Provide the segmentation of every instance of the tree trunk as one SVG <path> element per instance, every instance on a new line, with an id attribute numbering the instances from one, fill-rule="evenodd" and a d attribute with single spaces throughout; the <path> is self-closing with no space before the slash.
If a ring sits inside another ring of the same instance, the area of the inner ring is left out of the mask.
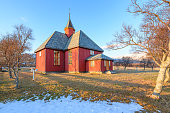
<path id="1" fill-rule="evenodd" d="M 124 68 L 124 72 L 126 69 L 126 65 Z"/>
<path id="2" fill-rule="evenodd" d="M 15 77 L 16 87 L 18 90 L 19 88 L 19 78 L 17 72 L 16 73 L 17 69 L 16 71 L 14 67 L 13 69 L 13 72 Z"/>
<path id="3" fill-rule="evenodd" d="M 16 88 L 19 89 L 19 67 L 18 63 L 19 65 L 18 60 L 17 58 L 16 70 L 15 67 L 12 68 L 15 76 Z"/>
<path id="4" fill-rule="evenodd" d="M 159 99 L 161 91 L 162 91 L 162 87 L 164 83 L 164 80 L 167 68 L 168 67 L 170 63 L 170 59 L 168 57 L 167 60 L 161 63 L 160 70 L 157 78 L 156 85 L 155 87 L 152 95 L 151 98 L 158 99 Z"/>
<path id="5" fill-rule="evenodd" d="M 17 63 L 16 76 L 16 88 L 19 89 L 19 58 L 17 58 Z"/>
<path id="6" fill-rule="evenodd" d="M 16 88 L 19 89 L 19 78 L 17 74 L 16 81 Z"/>
<path id="7" fill-rule="evenodd" d="M 8 67 L 8 71 L 10 78 L 14 78 L 12 76 L 11 68 L 9 64 Z"/>
<path id="8" fill-rule="evenodd" d="M 153 68 L 154 68 L 152 65 L 152 71 L 153 73 Z"/>
<path id="9" fill-rule="evenodd" d="M 165 78 L 164 82 L 164 86 L 165 86 L 169 79 L 169 68 L 167 68 Z"/>

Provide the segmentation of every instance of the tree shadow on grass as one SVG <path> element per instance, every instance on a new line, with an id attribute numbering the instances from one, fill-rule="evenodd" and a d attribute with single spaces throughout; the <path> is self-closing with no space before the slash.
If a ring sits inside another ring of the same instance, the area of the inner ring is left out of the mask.
<path id="1" fill-rule="evenodd" d="M 125 82 L 120 81 L 116 80 L 115 81 L 106 79 L 101 79 L 93 77 L 81 76 L 74 74 L 75 75 L 67 74 L 62 74 L 60 75 L 75 77 L 82 79 L 86 79 L 98 82 L 102 82 L 107 83 L 114 85 L 119 85 L 125 87 L 130 86 L 131 87 L 135 87 L 148 88 L 152 88 L 152 89 L 155 87 L 148 85 L 135 83 Z"/>
<path id="2" fill-rule="evenodd" d="M 130 70 L 113 70 L 117 73 L 129 73 L 127 74 L 132 73 L 148 73 L 149 72 L 150 73 L 159 72 L 159 70 L 155 70 L 151 71 L 147 70 L 132 70 L 128 69 Z"/>
<path id="3" fill-rule="evenodd" d="M 70 79 L 63 78 L 60 76 L 54 76 L 50 74 L 46 76 L 41 75 L 41 76 L 46 77 L 51 80 L 58 82 L 66 87 L 72 87 L 73 89 L 77 89 L 85 91 L 94 92 L 99 92 L 110 94 L 113 96 L 113 95 L 119 97 L 120 100 L 122 100 L 127 97 L 129 96 L 134 97 L 147 98 L 144 91 L 135 91 L 131 90 L 131 91 L 125 89 L 111 88 L 105 87 L 101 85 L 93 85 L 86 82 L 74 80 L 70 80 Z M 110 80 L 106 81 L 106 80 L 104 81 L 101 79 L 92 78 L 92 80 L 103 82 L 114 82 L 116 81 L 112 81 Z M 75 75 L 62 74 L 61 75 L 69 76 L 73 76 Z M 81 75 L 82 78 L 91 79 L 91 77 L 82 77 Z M 122 82 L 119 83 L 124 83 L 124 87 L 126 83 Z M 135 84 L 130 84 L 133 85 L 137 85 Z"/>
<path id="4" fill-rule="evenodd" d="M 5 77 L 7 78 L 1 77 L 2 82 L 1 80 L 0 85 L 2 85 L 2 83 L 7 86 L 9 87 L 3 87 L 5 88 L 0 87 L 0 102 L 2 102 L 4 103 L 16 100 L 21 101 L 19 100 L 28 101 L 43 100 L 47 100 L 57 98 L 62 95 L 53 95 L 53 92 L 49 92 L 44 86 L 40 85 L 41 84 L 35 81 L 32 81 L 32 76 L 29 75 L 31 74 L 21 73 L 20 74 L 20 80 L 19 84 L 20 88 L 18 89 L 15 88 L 15 80 L 10 81 L 9 82 L 7 77 Z"/>

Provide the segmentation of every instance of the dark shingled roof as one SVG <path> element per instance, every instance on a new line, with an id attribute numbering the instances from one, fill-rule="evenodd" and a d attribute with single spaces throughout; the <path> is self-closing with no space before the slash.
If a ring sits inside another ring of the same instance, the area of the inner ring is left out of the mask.
<path id="1" fill-rule="evenodd" d="M 81 30 L 77 32 L 72 35 L 69 39 L 64 49 L 65 50 L 71 49 L 76 47 L 80 47 L 94 50 L 103 52 L 103 49 L 102 49 L 94 42 L 82 31 Z"/>
<path id="2" fill-rule="evenodd" d="M 64 50 L 64 48 L 68 40 L 68 37 L 63 33 L 62 33 L 55 31 L 46 41 L 35 50 L 35 52 L 37 52 L 45 48 L 56 49 L 60 50 Z"/>
<path id="3" fill-rule="evenodd" d="M 113 59 L 103 54 L 98 54 L 91 56 L 86 59 L 87 60 L 102 60 L 100 59 L 105 60 L 113 60 Z"/>

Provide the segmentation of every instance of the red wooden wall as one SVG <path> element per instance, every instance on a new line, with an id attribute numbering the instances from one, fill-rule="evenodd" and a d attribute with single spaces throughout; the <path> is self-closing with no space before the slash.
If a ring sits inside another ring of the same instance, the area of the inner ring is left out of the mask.
<path id="1" fill-rule="evenodd" d="M 55 71 L 64 71 L 64 52 L 62 51 L 60 51 L 60 65 L 54 65 L 54 50 L 50 49 L 46 49 L 46 72 Z"/>
<path id="2" fill-rule="evenodd" d="M 46 59 L 45 55 L 46 49 L 42 49 L 44 50 L 41 50 L 41 56 L 39 56 L 40 51 L 36 53 L 36 70 L 37 68 L 39 72 L 40 71 L 45 72 L 46 71 L 45 66 L 45 60 L 46 62 L 45 58 Z"/>
<path id="3" fill-rule="evenodd" d="M 79 48 L 75 48 L 71 49 L 72 51 L 72 64 L 68 64 L 68 51 L 65 51 L 65 71 L 70 72 L 79 72 L 79 64 L 78 66 L 79 62 L 79 59 L 78 61 L 79 55 L 78 57 L 79 52 Z"/>
<path id="4" fill-rule="evenodd" d="M 91 61 L 86 61 L 86 71 L 89 72 L 101 72 L 101 60 L 94 60 L 94 67 L 91 67 Z"/>
<path id="5" fill-rule="evenodd" d="M 77 47 L 77 48 L 70 49 L 72 50 L 72 64 L 68 64 L 68 51 L 60 51 L 60 65 L 54 65 L 54 50 L 50 49 L 45 49 L 41 50 L 41 56 L 39 56 L 39 52 L 36 53 L 36 69 L 38 69 L 38 71 L 48 72 L 53 71 L 59 71 L 76 72 L 94 71 L 106 71 L 106 67 L 104 67 L 104 61 L 99 60 L 95 60 L 95 67 L 91 67 L 89 61 L 86 62 L 86 59 L 90 56 L 90 49 L 81 48 Z M 103 52 L 94 51 L 94 54 L 100 54 Z M 112 62 L 111 65 L 109 68 L 109 70 L 112 70 Z"/>
<path id="6" fill-rule="evenodd" d="M 106 71 L 106 67 L 104 65 L 104 60 L 102 60 L 101 64 L 101 68 L 102 72 Z M 110 65 L 109 70 L 113 70 L 113 64 L 111 60 L 111 67 Z"/>
<path id="7" fill-rule="evenodd" d="M 90 49 L 80 48 L 79 49 L 79 71 L 82 72 L 88 71 L 86 69 L 86 60 L 90 55 L 91 57 L 90 53 Z M 100 54 L 103 52 L 95 51 L 94 50 L 94 54 Z"/>

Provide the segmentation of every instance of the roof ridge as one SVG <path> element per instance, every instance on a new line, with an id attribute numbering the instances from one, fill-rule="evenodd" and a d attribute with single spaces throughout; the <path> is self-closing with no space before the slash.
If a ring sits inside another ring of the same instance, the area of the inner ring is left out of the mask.
<path id="1" fill-rule="evenodd" d="M 78 41 L 80 46 L 80 38 L 81 30 L 77 31 L 79 32 L 79 36 Z"/>

